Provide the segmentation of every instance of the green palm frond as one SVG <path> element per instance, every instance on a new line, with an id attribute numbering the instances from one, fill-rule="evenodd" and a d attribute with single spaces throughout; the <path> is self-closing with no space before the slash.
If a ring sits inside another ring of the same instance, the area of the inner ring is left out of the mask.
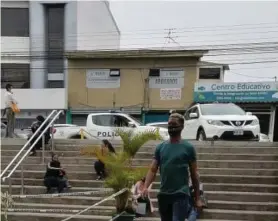
<path id="1" fill-rule="evenodd" d="M 105 185 L 110 188 L 112 188 L 115 192 L 119 191 L 124 188 L 126 188 L 130 189 L 135 182 L 136 182 L 146 175 L 147 171 L 147 167 L 131 167 L 130 162 L 130 157 L 123 152 L 121 152 L 116 155 L 114 155 L 112 159 L 112 157 L 107 157 L 104 161 L 108 173 L 108 177 L 105 180 Z"/>
<path id="2" fill-rule="evenodd" d="M 134 157 L 141 147 L 148 142 L 154 140 L 162 140 L 162 138 L 160 135 L 158 130 L 157 129 L 144 131 L 142 132 L 136 132 L 135 134 L 133 130 L 128 130 L 128 131 L 120 129 L 117 129 L 116 132 L 121 138 L 123 142 L 123 151 L 127 153 L 131 158 L 135 158 Z"/>
<path id="3" fill-rule="evenodd" d="M 128 130 L 118 129 L 115 131 L 121 138 L 123 143 L 122 148 L 118 149 L 116 154 L 107 153 L 103 155 L 101 148 L 93 146 L 81 149 L 81 154 L 84 155 L 95 156 L 101 161 L 105 164 L 105 168 L 108 174 L 104 182 L 105 187 L 112 188 L 115 193 L 121 190 L 126 188 L 130 190 L 133 185 L 139 180 L 147 174 L 148 167 L 132 167 L 132 160 L 135 156 L 138 151 L 143 145 L 152 140 L 161 140 L 162 138 L 160 135 L 158 130 L 152 130 L 141 132 L 134 132 L 132 129 Z M 130 191 L 128 191 L 116 197 L 116 208 L 119 213 L 124 211 L 127 207 L 128 199 L 130 195 Z"/>

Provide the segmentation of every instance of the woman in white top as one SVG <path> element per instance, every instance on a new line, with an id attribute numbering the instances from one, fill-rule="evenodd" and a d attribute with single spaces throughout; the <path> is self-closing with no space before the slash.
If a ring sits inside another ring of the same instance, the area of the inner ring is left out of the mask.
<path id="1" fill-rule="evenodd" d="M 146 213 L 149 214 L 153 212 L 154 210 L 153 204 L 152 203 L 150 199 L 150 195 L 148 195 L 147 199 L 142 197 L 142 195 L 141 195 L 144 188 L 145 178 L 146 177 L 144 177 L 135 184 L 132 189 L 133 199 L 136 200 L 137 203 L 146 203 Z M 149 190 L 151 189 L 152 185 L 150 185 Z"/>

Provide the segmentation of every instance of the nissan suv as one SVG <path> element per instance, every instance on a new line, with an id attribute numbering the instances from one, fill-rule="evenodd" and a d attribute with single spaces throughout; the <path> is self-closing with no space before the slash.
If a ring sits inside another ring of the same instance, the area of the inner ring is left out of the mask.
<path id="1" fill-rule="evenodd" d="M 186 111 L 185 116 L 185 126 L 182 132 L 182 137 L 188 139 L 195 139 L 200 141 L 208 139 L 238 140 L 248 140 L 259 139 L 260 133 L 260 126 L 258 118 L 249 112 L 245 112 L 242 108 L 232 103 L 214 103 L 210 104 L 197 104 L 191 107 Z"/>

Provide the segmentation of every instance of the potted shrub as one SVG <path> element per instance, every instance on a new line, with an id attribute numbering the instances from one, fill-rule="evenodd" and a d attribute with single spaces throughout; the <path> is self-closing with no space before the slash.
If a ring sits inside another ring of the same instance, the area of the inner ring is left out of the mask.
<path id="1" fill-rule="evenodd" d="M 155 131 L 150 131 L 135 133 L 130 130 L 126 131 L 120 129 L 116 131 L 122 139 L 123 143 L 120 148 L 117 148 L 117 155 L 112 155 L 110 154 L 103 156 L 99 148 L 92 148 L 92 153 L 100 160 L 104 162 L 106 170 L 108 175 L 104 182 L 105 187 L 110 188 L 116 193 L 123 189 L 127 188 L 127 191 L 115 197 L 116 214 L 113 216 L 115 221 L 127 221 L 134 220 L 135 215 L 129 212 L 132 211 L 131 204 L 129 200 L 131 196 L 131 189 L 134 184 L 139 180 L 146 175 L 148 168 L 146 167 L 133 167 L 132 160 L 135 156 L 138 151 L 143 145 L 149 141 L 161 139 L 160 135 Z M 90 154 L 88 149 L 82 153 Z"/>

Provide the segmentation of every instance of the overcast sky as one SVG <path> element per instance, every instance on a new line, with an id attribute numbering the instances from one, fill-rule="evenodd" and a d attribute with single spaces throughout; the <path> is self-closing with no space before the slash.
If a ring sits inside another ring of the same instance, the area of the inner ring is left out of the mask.
<path id="1" fill-rule="evenodd" d="M 113 14 L 122 33 L 121 48 L 128 48 L 155 47 L 163 48 L 170 47 L 176 47 L 185 49 L 190 48 L 197 48 L 212 47 L 211 45 L 219 45 L 213 47 L 219 49 L 214 51 L 208 56 L 204 57 L 203 60 L 230 64 L 231 71 L 226 72 L 225 81 L 229 82 L 234 81 L 274 81 L 275 75 L 278 82 L 278 1 L 213 1 L 122 1 L 110 0 L 110 6 Z M 228 47 L 235 48 L 245 47 L 245 49 L 232 49 L 224 51 L 219 51 L 224 48 Z M 172 29 L 170 35 L 173 39 L 173 41 L 167 39 L 168 29 Z M 251 43 L 260 43 L 264 44 L 257 44 L 245 45 Z M 232 46 L 229 44 L 241 44 Z"/>

